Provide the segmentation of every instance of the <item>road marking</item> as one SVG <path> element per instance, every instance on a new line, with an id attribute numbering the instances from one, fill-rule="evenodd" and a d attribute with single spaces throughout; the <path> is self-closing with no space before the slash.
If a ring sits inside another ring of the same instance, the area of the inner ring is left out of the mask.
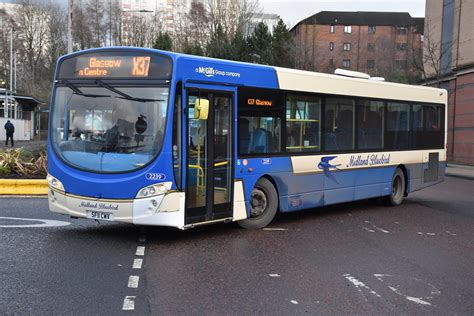
<path id="1" fill-rule="evenodd" d="M 140 235 L 139 238 L 139 242 L 146 242 L 146 236 L 144 235 Z"/>
<path id="2" fill-rule="evenodd" d="M 296 305 L 300 304 L 295 300 L 291 300 L 290 302 L 295 305 Z"/>
<path id="3" fill-rule="evenodd" d="M 425 233 L 428 235 L 433 236 L 437 235 L 434 233 Z"/>
<path id="4" fill-rule="evenodd" d="M 138 288 L 139 280 L 139 276 L 137 276 L 131 275 L 130 277 L 129 275 L 128 287 L 131 288 Z"/>
<path id="5" fill-rule="evenodd" d="M 363 292 L 362 289 L 364 289 L 370 293 L 370 294 L 375 295 L 375 296 L 380 298 L 381 296 L 376 292 L 359 280 L 349 274 L 344 274 L 344 276 L 348 281 L 352 283 L 363 296 L 366 301 L 367 301 L 367 298 Z"/>
<path id="6" fill-rule="evenodd" d="M 388 286 L 392 291 L 401 296 L 404 296 L 407 300 L 423 305 L 427 305 L 431 306 L 431 303 L 424 301 L 421 298 L 413 297 L 406 295 L 402 294 L 399 290 L 391 286 Z"/>
<path id="7" fill-rule="evenodd" d="M 136 251 L 136 255 L 139 256 L 144 256 L 145 248 L 145 246 L 138 246 Z"/>
<path id="8" fill-rule="evenodd" d="M 456 234 L 449 231 L 447 231 L 445 232 L 452 236 L 456 236 Z"/>
<path id="9" fill-rule="evenodd" d="M 262 230 L 271 231 L 288 231 L 288 229 L 282 228 L 265 228 Z"/>
<path id="10" fill-rule="evenodd" d="M 58 227 L 70 225 L 71 223 L 69 222 L 53 220 L 41 219 L 22 218 L 8 217 L 0 217 L 0 219 L 31 222 L 43 222 L 40 224 L 22 224 L 4 225 L 0 225 L 0 227 L 5 228 L 11 227 L 12 228 L 29 228 L 31 227 L 35 228 L 42 227 Z"/>
<path id="11" fill-rule="evenodd" d="M 369 232 L 374 233 L 375 231 L 371 229 L 364 227 L 363 228 L 363 229 Z"/>
<path id="12" fill-rule="evenodd" d="M 278 274 L 269 274 L 270 277 L 273 277 L 276 278 L 281 276 Z"/>
<path id="13" fill-rule="evenodd" d="M 133 266 L 132 268 L 135 269 L 141 269 L 142 267 L 143 259 L 134 259 Z"/>
<path id="14" fill-rule="evenodd" d="M 413 277 L 408 277 L 408 279 L 427 286 L 431 288 L 430 292 L 430 296 L 418 297 L 409 296 L 404 294 L 399 288 L 400 286 L 395 287 L 390 284 L 390 280 L 387 284 L 388 288 L 398 295 L 402 296 L 409 301 L 422 305 L 427 305 L 431 306 L 432 304 L 423 299 L 432 299 L 436 296 L 440 295 L 441 293 L 435 286 L 429 283 Z M 388 274 L 373 274 L 381 283 L 384 283 L 384 278 L 392 278 L 395 282 L 396 278 L 400 279 L 402 277 L 398 277 Z"/>
<path id="15" fill-rule="evenodd" d="M 134 310 L 135 306 L 135 301 L 136 296 L 125 296 L 123 303 L 122 311 L 123 310 Z"/>
<path id="16" fill-rule="evenodd" d="M 390 233 L 390 232 L 374 225 L 373 226 L 374 228 L 382 232 L 387 234 Z"/>

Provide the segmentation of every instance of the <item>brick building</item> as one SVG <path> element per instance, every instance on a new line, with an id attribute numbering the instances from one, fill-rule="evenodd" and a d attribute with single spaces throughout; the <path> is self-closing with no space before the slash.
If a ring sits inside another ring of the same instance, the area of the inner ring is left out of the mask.
<path id="1" fill-rule="evenodd" d="M 427 84 L 441 87 L 449 90 L 448 127 L 448 162 L 455 163 L 474 165 L 474 35 L 472 18 L 474 14 L 474 0 L 441 0 L 439 1 L 426 1 L 426 11 L 424 49 L 424 60 L 425 72 L 428 79 Z"/>
<path id="2" fill-rule="evenodd" d="M 328 73 L 333 73 L 336 68 L 343 68 L 367 73 L 373 76 L 384 77 L 389 80 L 402 76 L 419 76 L 419 71 L 415 65 L 414 60 L 421 60 L 423 27 L 424 23 L 424 18 L 412 18 L 409 13 L 387 12 L 333 12 L 323 11 L 303 20 L 293 27 L 291 31 L 293 36 L 297 68 Z"/>

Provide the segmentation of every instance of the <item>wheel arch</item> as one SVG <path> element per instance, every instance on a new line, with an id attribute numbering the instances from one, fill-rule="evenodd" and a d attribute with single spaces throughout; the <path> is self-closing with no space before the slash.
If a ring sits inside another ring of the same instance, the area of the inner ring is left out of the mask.
<path id="1" fill-rule="evenodd" d="M 404 197 L 407 197 L 408 195 L 409 182 L 408 171 L 405 165 L 404 164 L 400 164 L 396 167 L 399 169 L 401 169 L 404 175 L 405 179 L 405 188 Z"/>

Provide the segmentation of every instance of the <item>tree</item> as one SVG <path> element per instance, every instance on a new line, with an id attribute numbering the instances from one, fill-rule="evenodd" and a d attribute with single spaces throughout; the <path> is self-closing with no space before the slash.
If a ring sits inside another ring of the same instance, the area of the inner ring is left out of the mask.
<path id="1" fill-rule="evenodd" d="M 260 21 L 257 25 L 248 40 L 252 56 L 252 62 L 261 64 L 265 64 L 269 65 L 273 64 L 272 43 L 272 36 L 270 33 L 266 24 Z"/>
<path id="2" fill-rule="evenodd" d="M 165 50 L 169 51 L 172 50 L 172 39 L 170 35 L 166 32 L 164 33 L 160 31 L 158 36 L 157 37 L 153 46 L 153 48 L 158 49 Z"/>
<path id="3" fill-rule="evenodd" d="M 216 31 L 212 35 L 206 49 L 207 56 L 216 58 L 227 59 L 232 59 L 232 48 L 229 41 L 228 42 L 228 38 L 224 32 L 222 26 L 218 25 Z"/>
<path id="4" fill-rule="evenodd" d="M 434 80 L 436 85 L 439 86 L 441 81 L 442 76 L 450 72 L 451 62 L 451 56 L 452 50 L 456 42 L 455 40 L 443 43 L 440 38 L 435 38 L 435 25 L 431 25 L 431 21 L 429 19 L 425 19 L 425 23 L 423 41 L 423 47 L 422 52 L 412 50 L 410 61 L 412 66 L 420 72 L 424 81 Z"/>
<path id="5" fill-rule="evenodd" d="M 290 32 L 288 28 L 281 18 L 278 22 L 274 27 L 273 30 L 272 44 L 273 60 L 273 65 L 283 67 L 291 67 L 292 63 L 291 49 L 292 37 Z"/>

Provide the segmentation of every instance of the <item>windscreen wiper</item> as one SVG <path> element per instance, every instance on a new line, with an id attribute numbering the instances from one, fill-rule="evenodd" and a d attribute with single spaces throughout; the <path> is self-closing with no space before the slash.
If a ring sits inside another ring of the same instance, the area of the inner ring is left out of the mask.
<path id="1" fill-rule="evenodd" d="M 123 99 L 140 102 L 165 102 L 165 100 L 156 99 L 140 98 L 133 97 L 109 85 L 105 83 L 101 80 L 97 78 L 96 82 L 98 85 L 111 91 L 121 96 L 117 98 Z"/>
<path id="2" fill-rule="evenodd" d="M 62 80 L 61 82 L 63 83 L 69 88 L 73 91 L 73 94 L 82 96 L 86 97 L 95 98 L 100 98 L 111 97 L 110 95 L 106 95 L 90 94 L 84 93 L 77 87 L 73 84 L 67 80 Z"/>

